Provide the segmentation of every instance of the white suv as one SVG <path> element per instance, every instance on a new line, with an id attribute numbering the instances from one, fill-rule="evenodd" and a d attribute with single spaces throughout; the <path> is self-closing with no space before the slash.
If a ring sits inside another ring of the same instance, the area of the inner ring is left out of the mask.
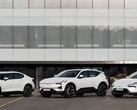
<path id="1" fill-rule="evenodd" d="M 84 93 L 97 93 L 98 96 L 105 96 L 107 91 L 108 83 L 108 81 L 104 73 L 104 72 L 98 70 L 92 69 L 69 69 L 71 70 L 66 70 L 62 72 L 55 76 L 55 77 L 42 80 L 39 84 L 40 88 L 40 94 L 44 97 L 49 97 L 53 94 L 59 94 L 63 95 L 68 98 L 76 96 L 83 96 Z"/>
<path id="2" fill-rule="evenodd" d="M 135 72 L 125 78 L 123 79 L 116 80 L 112 85 L 112 95 L 114 95 L 116 97 L 121 97 L 126 94 L 130 95 L 134 95 L 137 96 L 137 72 Z"/>
<path id="3" fill-rule="evenodd" d="M 9 97 L 11 93 L 12 94 L 23 94 L 23 96 L 27 97 L 31 96 L 32 93 L 35 87 L 33 80 L 34 79 L 20 72 L 10 71 L 3 71 L 5 72 L 0 72 L 0 95 L 2 95 L 6 97 Z"/>

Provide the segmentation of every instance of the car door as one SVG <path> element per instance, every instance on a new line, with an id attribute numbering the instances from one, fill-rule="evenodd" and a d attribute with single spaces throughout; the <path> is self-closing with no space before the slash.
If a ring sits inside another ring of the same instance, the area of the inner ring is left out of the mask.
<path id="1" fill-rule="evenodd" d="M 24 75 L 19 73 L 13 73 L 14 81 L 14 91 L 21 91 L 24 85 L 24 78 L 23 80 Z"/>
<path id="2" fill-rule="evenodd" d="M 88 71 L 84 71 L 80 73 L 77 78 L 77 89 L 89 88 L 91 83 L 90 84 L 90 79 L 88 75 Z M 83 75 L 83 78 L 79 78 L 80 75 Z"/>
<path id="3" fill-rule="evenodd" d="M 2 92 L 7 92 L 14 91 L 14 81 L 12 73 L 7 73 L 9 74 L 3 74 L 3 77 L 1 81 L 2 84 L 1 85 Z M 7 80 L 4 80 L 5 79 Z"/>

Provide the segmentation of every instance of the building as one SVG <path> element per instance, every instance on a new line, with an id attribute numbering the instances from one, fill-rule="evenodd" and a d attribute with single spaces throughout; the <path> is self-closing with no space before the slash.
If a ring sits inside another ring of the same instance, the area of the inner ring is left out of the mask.
<path id="1" fill-rule="evenodd" d="M 108 76 L 110 76 L 118 72 L 136 71 L 137 61 L 137 0 L 0 0 L 0 70 L 14 70 L 21 71 L 35 78 L 37 83 L 41 79 L 46 77 L 50 77 L 62 70 L 69 68 L 98 68 L 106 72 Z"/>

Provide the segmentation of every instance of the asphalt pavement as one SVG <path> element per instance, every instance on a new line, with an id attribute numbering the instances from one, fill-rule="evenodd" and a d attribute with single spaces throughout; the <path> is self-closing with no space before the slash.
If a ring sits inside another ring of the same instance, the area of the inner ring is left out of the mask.
<path id="1" fill-rule="evenodd" d="M 84 97 L 66 98 L 62 97 L 64 96 L 58 95 L 53 95 L 49 98 L 42 98 L 37 89 L 33 93 L 32 97 L 22 97 L 22 95 L 12 95 L 12 96 L 7 98 L 0 96 L 0 110 L 135 110 L 137 107 L 137 97 L 131 96 L 125 96 L 121 98 L 116 98 L 111 95 L 110 91 L 108 91 L 107 95 L 104 97 L 99 97 L 95 95 L 97 94 L 89 94 L 82 96 Z"/>

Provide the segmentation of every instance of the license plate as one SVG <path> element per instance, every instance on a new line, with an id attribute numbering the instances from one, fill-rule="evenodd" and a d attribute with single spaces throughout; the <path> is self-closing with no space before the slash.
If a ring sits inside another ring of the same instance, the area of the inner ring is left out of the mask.
<path id="1" fill-rule="evenodd" d="M 123 91 L 123 88 L 116 88 L 117 91 Z"/>
<path id="2" fill-rule="evenodd" d="M 43 89 L 43 91 L 50 91 L 50 89 Z"/>

